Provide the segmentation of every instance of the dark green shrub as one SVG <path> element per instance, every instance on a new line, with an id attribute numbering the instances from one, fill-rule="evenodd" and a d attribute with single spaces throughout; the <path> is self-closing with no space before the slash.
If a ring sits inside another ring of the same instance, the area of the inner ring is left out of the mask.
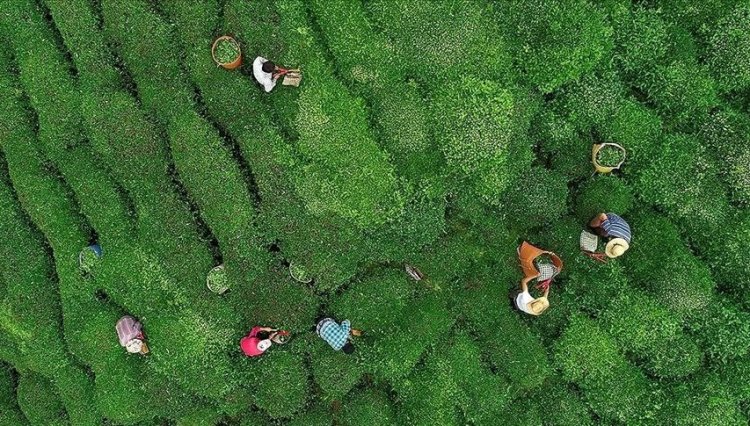
<path id="1" fill-rule="evenodd" d="M 672 394 L 668 401 L 668 405 L 661 411 L 660 421 L 678 425 L 704 425 L 713 426 L 726 425 L 737 426 L 747 424 L 747 419 L 740 410 L 738 400 L 734 398 L 730 391 L 717 375 L 708 373 L 690 380 L 678 383 L 673 387 Z"/>
<path id="2" fill-rule="evenodd" d="M 681 331 L 680 318 L 674 315 L 644 294 L 632 289 L 621 293 L 610 301 L 610 305 L 606 308 L 600 318 L 601 327 L 615 338 L 624 351 L 644 360 L 649 371 L 661 377 L 682 377 L 699 370 L 702 359 L 702 353 L 694 342 L 687 338 Z"/>
<path id="3" fill-rule="evenodd" d="M 42 376 L 31 372 L 27 372 L 19 375 L 17 391 L 18 404 L 31 425 L 35 426 L 66 425 L 70 424 L 68 417 L 63 404 L 59 396 L 50 382 Z"/>
<path id="4" fill-rule="evenodd" d="M 714 300 L 699 317 L 692 319 L 688 325 L 697 342 L 704 348 L 708 356 L 714 361 L 725 363 L 745 355 L 750 351 L 750 313 L 743 310 L 735 303 L 721 296 L 716 296 Z"/>
<path id="5" fill-rule="evenodd" d="M 436 95 L 432 111 L 433 125 L 437 130 L 438 137 L 437 142 L 445 157 L 450 170 L 459 177 L 467 179 L 474 185 L 477 193 L 486 201 L 494 204 L 520 173 L 531 165 L 532 153 L 524 135 L 527 128 L 530 114 L 528 97 L 521 92 L 494 81 L 481 79 L 468 76 L 447 87 Z"/>
<path id="6" fill-rule="evenodd" d="M 729 187 L 733 201 L 741 206 L 750 206 L 750 169 L 750 146 L 744 141 L 744 137 L 750 130 L 750 120 L 747 115 L 731 109 L 727 109 L 711 114 L 706 121 L 701 130 L 702 140 L 708 144 L 708 148 L 714 152 L 717 157 L 720 176 Z"/>
<path id="7" fill-rule="evenodd" d="M 578 385 L 583 391 L 585 399 L 593 411 L 603 418 L 624 422 L 636 421 L 644 415 L 644 408 L 649 390 L 648 381 L 643 373 L 627 361 L 619 351 L 614 341 L 591 320 L 577 315 L 572 319 L 569 327 L 557 342 L 555 349 L 555 360 L 565 379 Z"/>
<path id="8" fill-rule="evenodd" d="M 252 381 L 256 405 L 265 410 L 272 419 L 290 417 L 299 411 L 304 407 L 309 394 L 309 386 L 306 372 L 301 355 L 293 353 L 287 350 L 277 350 L 258 360 L 252 360 L 253 362 L 258 361 L 258 365 L 253 367 L 256 373 Z"/>
<path id="9" fill-rule="evenodd" d="M 649 81 L 646 91 L 662 114 L 669 121 L 688 124 L 693 121 L 695 117 L 707 114 L 719 101 L 715 82 L 705 67 L 700 64 L 692 62 L 676 61 L 668 65 L 659 66 Z"/>
<path id="10" fill-rule="evenodd" d="M 564 175 L 571 179 L 587 177 L 591 175 L 593 168 L 591 161 L 591 152 L 593 141 L 591 137 L 580 134 L 572 123 L 560 115 L 549 109 L 542 109 L 533 122 L 530 130 L 534 136 L 539 147 L 542 160 L 549 164 L 551 169 Z"/>
<path id="11" fill-rule="evenodd" d="M 394 412 L 393 405 L 384 392 L 378 391 L 365 391 L 358 394 L 344 403 L 343 412 L 339 417 L 340 424 L 351 426 L 363 425 L 384 426 L 395 424 L 396 416 Z"/>
<path id="12" fill-rule="evenodd" d="M 578 220 L 583 223 L 587 223 L 599 213 L 608 212 L 614 212 L 621 216 L 625 216 L 634 204 L 634 196 L 630 188 L 622 179 L 609 175 L 600 175 L 584 183 L 579 189 L 576 195 L 575 206 L 575 210 Z"/>
<path id="13" fill-rule="evenodd" d="M 463 0 L 457 3 L 445 0 L 432 1 L 422 0 L 405 3 L 382 0 L 376 0 L 366 4 L 375 23 L 380 26 L 391 42 L 389 48 L 393 49 L 411 75 L 417 76 L 430 86 L 435 86 L 448 80 L 461 77 L 468 68 L 482 70 L 482 74 L 489 79 L 507 79 L 511 65 L 505 42 L 500 35 L 501 29 L 498 22 L 494 20 L 490 8 L 482 2 L 475 2 Z"/>
<path id="14" fill-rule="evenodd" d="M 507 21 L 505 34 L 513 48 L 517 66 L 530 84 L 537 87 L 544 93 L 549 93 L 567 83 L 575 80 L 594 68 L 599 61 L 612 50 L 612 28 L 608 26 L 603 13 L 596 5 L 584 0 L 570 2 L 556 1 L 539 2 L 527 0 L 509 1 L 498 6 L 498 13 L 504 15 L 502 19 Z"/>
<path id="15" fill-rule="evenodd" d="M 333 299 L 330 305 L 331 311 L 339 318 L 351 320 L 353 327 L 365 330 L 368 334 L 381 335 L 389 333 L 390 328 L 394 326 L 400 318 L 409 304 L 416 287 L 408 278 L 407 274 L 401 269 L 380 269 L 373 272 L 363 279 L 355 281 L 340 296 Z"/>
<path id="16" fill-rule="evenodd" d="M 357 352 L 350 356 L 340 351 L 335 351 L 322 339 L 315 335 L 305 339 L 309 348 L 310 364 L 314 380 L 321 390 L 321 399 L 325 402 L 336 400 L 343 401 L 347 399 L 346 395 L 352 390 L 359 381 L 363 373 L 364 367 L 359 361 Z M 354 328 L 360 327 L 359 323 L 351 322 Z M 370 330 L 365 330 L 369 339 Z M 360 347 L 355 341 L 355 347 Z"/>
<path id="17" fill-rule="evenodd" d="M 552 372 L 548 361 L 546 352 L 540 341 L 522 322 L 517 311 L 511 308 L 511 301 L 509 297 L 509 286 L 517 286 L 516 282 L 502 282 L 493 282 L 465 292 L 460 303 L 461 313 L 469 320 L 470 328 L 474 332 L 482 350 L 492 366 L 508 377 L 514 386 L 526 390 L 540 386 Z"/>
<path id="18" fill-rule="evenodd" d="M 710 39 L 710 52 L 709 65 L 722 91 L 726 92 L 744 89 L 750 86 L 750 71 L 746 65 L 750 59 L 750 8 L 745 5 L 738 5 L 733 11 L 725 16 L 718 22 L 716 30 Z"/>
<path id="19" fill-rule="evenodd" d="M 631 75 L 640 76 L 652 70 L 667 54 L 671 44 L 669 30 L 669 24 L 663 19 L 661 10 L 642 7 L 635 7 L 630 10 L 624 4 L 617 8 L 614 34 L 615 42 L 615 55 L 624 70 Z"/>
<path id="20" fill-rule="evenodd" d="M 20 409 L 17 402 L 12 373 L 8 365 L 2 364 L 0 367 L 0 424 L 9 426 L 14 425 L 28 425 L 29 423 Z"/>
<path id="21" fill-rule="evenodd" d="M 533 167 L 517 177 L 511 184 L 502 201 L 502 210 L 505 218 L 511 226 L 523 229 L 528 227 L 532 224 L 541 224 L 548 223 L 562 216 L 568 209 L 567 205 L 568 191 L 566 178 L 558 173 L 538 167 Z"/>

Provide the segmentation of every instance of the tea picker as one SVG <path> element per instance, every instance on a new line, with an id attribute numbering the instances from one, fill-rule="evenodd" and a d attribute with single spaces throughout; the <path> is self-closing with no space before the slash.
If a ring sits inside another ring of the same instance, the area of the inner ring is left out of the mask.
<path id="1" fill-rule="evenodd" d="M 125 315 L 116 324 L 116 331 L 120 345 L 126 349 L 128 353 L 137 353 L 145 355 L 149 353 L 149 349 L 145 341 L 145 336 L 142 330 L 142 324 L 133 317 L 129 315 Z"/>
<path id="2" fill-rule="evenodd" d="M 349 354 L 353 353 L 355 349 L 351 341 L 351 336 L 362 336 L 362 331 L 351 328 L 351 324 L 349 320 L 344 320 L 340 324 L 331 318 L 324 318 L 317 323 L 316 330 L 317 334 L 336 351 L 343 350 L 344 354 Z"/>
<path id="3" fill-rule="evenodd" d="M 515 292 L 513 300 L 516 307 L 523 312 L 536 316 L 540 315 L 549 308 L 549 302 L 548 297 L 552 280 L 562 271 L 563 264 L 560 258 L 553 252 L 541 249 L 525 241 L 524 241 L 517 250 L 521 267 L 524 275 L 520 284 L 520 290 Z M 533 280 L 537 280 L 538 283 L 537 288 L 543 291 L 542 297 L 535 298 L 529 293 L 528 283 Z"/>
<path id="4" fill-rule="evenodd" d="M 581 235 L 580 245 L 583 252 L 594 259 L 604 262 L 608 259 L 616 258 L 625 253 L 629 248 L 632 236 L 631 230 L 629 224 L 623 218 L 616 214 L 612 213 L 601 213 L 591 220 L 589 225 L 597 235 L 584 230 Z M 597 252 L 598 244 L 598 235 L 608 240 L 603 253 Z"/>
<path id="5" fill-rule="evenodd" d="M 272 91 L 276 85 L 277 81 L 280 77 L 284 77 L 281 85 L 288 85 L 298 87 L 302 77 L 300 69 L 286 69 L 278 66 L 274 63 L 258 55 L 253 62 L 253 75 L 257 82 L 263 87 L 266 92 Z"/>
<path id="6" fill-rule="evenodd" d="M 281 345 L 287 343 L 290 337 L 289 331 L 279 330 L 268 327 L 255 326 L 251 329 L 250 333 L 241 339 L 240 343 L 240 347 L 244 354 L 249 357 L 253 357 L 262 355 L 275 343 Z"/>

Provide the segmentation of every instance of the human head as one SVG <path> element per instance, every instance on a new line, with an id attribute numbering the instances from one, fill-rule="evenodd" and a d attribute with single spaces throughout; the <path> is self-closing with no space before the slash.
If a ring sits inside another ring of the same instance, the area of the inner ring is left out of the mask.
<path id="1" fill-rule="evenodd" d="M 260 340 L 257 345 L 257 349 L 262 352 L 264 352 L 269 348 L 271 347 L 272 343 L 270 339 L 263 339 L 265 340 Z"/>
<path id="2" fill-rule="evenodd" d="M 347 342 L 342 348 L 343 352 L 346 354 L 351 354 L 355 351 L 355 347 L 353 346 L 351 342 Z"/>
<path id="3" fill-rule="evenodd" d="M 262 70 L 267 73 L 271 73 L 275 71 L 276 70 L 276 66 L 274 62 L 270 61 L 266 61 L 262 66 Z"/>
<path id="4" fill-rule="evenodd" d="M 133 339 L 126 343 L 126 349 L 128 353 L 140 353 L 143 347 L 143 341 L 139 339 Z"/>
<path id="5" fill-rule="evenodd" d="M 605 254 L 610 258 L 615 258 L 620 256 L 626 252 L 629 248 L 629 244 L 625 239 L 621 238 L 614 238 L 607 243 L 605 250 Z"/>
<path id="6" fill-rule="evenodd" d="M 541 315 L 549 306 L 549 302 L 547 297 L 541 297 L 536 299 L 529 303 L 529 307 L 533 315 Z"/>

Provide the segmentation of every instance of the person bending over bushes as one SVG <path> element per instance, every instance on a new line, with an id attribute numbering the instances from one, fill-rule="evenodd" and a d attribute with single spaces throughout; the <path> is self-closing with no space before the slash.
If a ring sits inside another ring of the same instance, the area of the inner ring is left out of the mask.
<path id="1" fill-rule="evenodd" d="M 294 69 L 287 69 L 279 67 L 273 62 L 259 56 L 255 58 L 253 65 L 253 75 L 257 82 L 264 88 L 265 92 L 269 92 L 273 90 L 277 82 L 278 78 L 284 76 L 284 80 L 282 84 L 287 85 L 298 86 L 301 79 L 301 75 L 300 70 Z"/>
<path id="2" fill-rule="evenodd" d="M 120 345 L 126 349 L 128 353 L 135 353 L 146 354 L 150 352 L 145 342 L 145 336 L 142 330 L 142 324 L 133 317 L 129 315 L 125 315 L 116 324 L 116 332 L 117 332 Z"/>
<path id="3" fill-rule="evenodd" d="M 622 255 L 628 250 L 632 235 L 629 224 L 621 217 L 613 213 L 601 213 L 589 222 L 589 226 L 599 235 L 605 238 L 610 238 L 606 245 L 605 252 L 606 256 L 610 258 L 616 258 Z"/>
<path id="4" fill-rule="evenodd" d="M 271 347 L 273 343 L 280 344 L 285 344 L 289 336 L 288 332 L 267 327 L 255 326 L 251 330 L 249 334 L 241 339 L 240 346 L 244 354 L 249 357 L 261 356 L 265 351 Z"/>
<path id="5" fill-rule="evenodd" d="M 350 340 L 350 336 L 361 336 L 362 332 L 356 329 L 352 329 L 349 320 L 345 320 L 339 325 L 333 318 L 324 318 L 318 322 L 316 329 L 316 333 L 332 347 L 335 351 L 343 350 L 344 353 L 349 354 L 353 353 L 355 348 L 354 347 Z"/>

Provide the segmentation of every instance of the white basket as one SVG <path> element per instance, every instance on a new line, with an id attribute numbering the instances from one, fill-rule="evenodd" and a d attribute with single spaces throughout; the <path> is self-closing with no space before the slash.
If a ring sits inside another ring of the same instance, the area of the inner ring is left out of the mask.
<path id="1" fill-rule="evenodd" d="M 213 286 L 210 278 L 213 273 L 224 273 L 224 265 L 222 264 L 211 269 L 207 275 L 206 282 L 207 288 L 214 293 L 220 295 L 225 293 L 229 289 L 228 285 L 220 286 L 218 287 L 214 284 Z"/>
<path id="2" fill-rule="evenodd" d="M 579 242 L 581 250 L 588 252 L 592 252 L 592 253 L 596 251 L 598 247 L 598 236 L 587 231 L 583 230 L 580 236 L 580 242 Z"/>

